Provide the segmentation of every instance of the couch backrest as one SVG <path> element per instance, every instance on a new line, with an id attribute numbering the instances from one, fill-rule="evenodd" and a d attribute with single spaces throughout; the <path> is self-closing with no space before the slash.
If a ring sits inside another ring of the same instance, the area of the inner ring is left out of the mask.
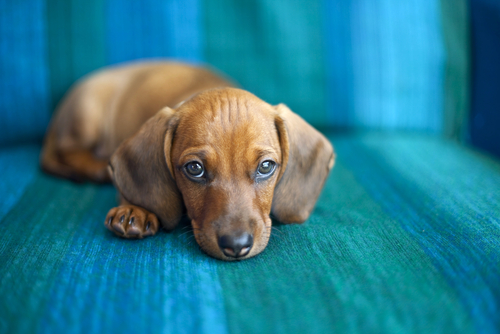
<path id="1" fill-rule="evenodd" d="M 54 107 L 71 84 L 90 71 L 106 65 L 146 57 L 166 57 L 211 64 L 233 78 L 243 87 L 272 103 L 284 102 L 316 127 L 364 128 L 427 131 L 456 137 L 462 132 L 468 111 L 468 23 L 466 0 L 261 0 L 257 1 L 207 0 L 155 0 L 133 1 L 107 0 L 27 0 L 23 1 L 3 1 L 0 13 L 0 144 L 41 139 Z"/>

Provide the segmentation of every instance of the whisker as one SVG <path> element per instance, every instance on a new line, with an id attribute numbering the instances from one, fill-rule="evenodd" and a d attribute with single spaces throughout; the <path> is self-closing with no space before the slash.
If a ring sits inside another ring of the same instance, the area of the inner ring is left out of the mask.
<path id="1" fill-rule="evenodd" d="M 279 235 L 271 233 L 271 232 L 267 233 L 264 233 L 264 236 L 265 234 L 268 238 L 272 238 L 270 237 L 281 239 L 279 240 L 283 239 L 283 237 Z"/>
<path id="2" fill-rule="evenodd" d="M 272 235 L 277 237 L 281 237 L 280 238 L 285 235 L 285 233 L 279 229 L 273 226 L 269 226 L 271 227 L 266 227 L 266 228 L 269 232 L 270 235 L 272 230 L 273 231 L 279 232 L 280 235 L 277 235 L 273 233 Z"/>
<path id="3" fill-rule="evenodd" d="M 272 230 L 275 231 L 276 231 L 282 234 L 282 235 L 286 234 L 284 232 L 277 228 L 273 226 L 271 226 Z"/>
<path id="4" fill-rule="evenodd" d="M 182 226 L 181 231 L 188 229 L 188 231 L 195 230 L 201 230 L 200 228 L 196 228 L 189 225 L 184 227 L 183 228 Z"/>
<path id="5" fill-rule="evenodd" d="M 193 242 L 192 240 L 188 240 L 184 242 L 183 241 L 183 245 L 187 246 L 191 246 L 190 247 L 198 244 L 194 243 Z"/>
<path id="6" fill-rule="evenodd" d="M 177 236 L 179 237 L 179 238 L 190 233 L 192 233 L 192 231 L 190 230 L 185 232 L 184 232 Z"/>

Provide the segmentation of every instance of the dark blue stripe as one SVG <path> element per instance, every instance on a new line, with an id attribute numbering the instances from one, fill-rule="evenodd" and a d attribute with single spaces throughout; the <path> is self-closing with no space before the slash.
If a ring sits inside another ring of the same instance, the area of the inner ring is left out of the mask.
<path id="1" fill-rule="evenodd" d="M 500 3 L 495 0 L 472 0 L 470 2 L 473 43 L 472 53 L 473 66 L 472 77 L 473 81 L 472 88 L 472 93 L 471 138 L 473 144 L 500 157 L 500 100 L 498 97 L 500 90 L 500 45 L 499 41 L 500 29 Z"/>

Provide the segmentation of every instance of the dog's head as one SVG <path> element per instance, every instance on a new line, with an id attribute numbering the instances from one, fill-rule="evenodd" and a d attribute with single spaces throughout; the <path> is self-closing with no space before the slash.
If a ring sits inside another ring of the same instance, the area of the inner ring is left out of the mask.
<path id="1" fill-rule="evenodd" d="M 308 219 L 334 161 L 333 148 L 327 139 L 284 105 L 271 106 L 248 92 L 233 88 L 206 90 L 179 106 L 176 110 L 165 108 L 145 123 L 139 132 L 120 146 L 111 158 L 113 169 L 113 181 L 126 200 L 156 214 L 166 230 L 174 228 L 185 211 L 192 221 L 194 235 L 201 248 L 211 256 L 225 260 L 246 259 L 260 253 L 267 245 L 271 231 L 270 213 L 283 223 L 300 223 Z"/>

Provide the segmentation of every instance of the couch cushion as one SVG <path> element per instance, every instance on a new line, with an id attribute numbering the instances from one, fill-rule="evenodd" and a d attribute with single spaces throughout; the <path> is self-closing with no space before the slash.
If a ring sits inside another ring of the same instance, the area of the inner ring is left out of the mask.
<path id="1" fill-rule="evenodd" d="M 356 333 L 377 332 L 454 333 L 493 332 L 500 327 L 500 191 L 500 164 L 484 155 L 452 143 L 425 136 L 386 134 L 339 134 L 330 136 L 339 157 L 311 218 L 303 225 L 276 225 L 269 246 L 260 256 L 240 262 L 228 263 L 210 258 L 199 250 L 186 221 L 173 232 L 138 241 L 118 239 L 103 227 L 103 221 L 108 209 L 116 204 L 114 187 L 73 183 L 48 176 L 38 170 L 39 146 L 21 146 L 0 150 L 1 181 L 0 226 L 0 332 L 137 332 L 323 333 L 334 332 Z"/>

